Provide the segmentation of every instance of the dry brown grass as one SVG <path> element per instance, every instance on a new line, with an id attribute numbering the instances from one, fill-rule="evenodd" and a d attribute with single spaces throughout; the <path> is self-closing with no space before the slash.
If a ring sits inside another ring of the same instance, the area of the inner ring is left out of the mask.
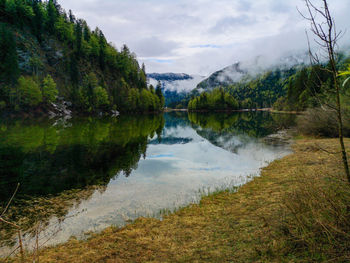
<path id="1" fill-rule="evenodd" d="M 103 191 L 104 187 L 92 186 L 82 190 L 77 189 L 73 190 L 67 190 L 56 196 L 40 197 L 35 197 L 24 200 L 20 199 L 13 202 L 4 216 L 5 219 L 19 226 L 22 232 L 30 233 L 34 233 L 36 229 L 36 225 L 40 222 L 41 226 L 45 226 L 54 215 L 61 220 L 63 220 L 71 207 L 78 204 L 82 201 L 87 199 L 97 190 Z M 17 229 L 13 227 L 0 222 L 0 246 L 11 245 L 13 239 L 17 234 Z"/>
<path id="2" fill-rule="evenodd" d="M 167 216 L 161 221 L 156 219 L 142 218 L 121 229 L 111 227 L 85 241 L 72 239 L 67 243 L 40 251 L 40 262 L 301 262 L 324 261 L 342 253 L 342 258 L 336 258 L 334 262 L 345 262 L 350 253 L 348 245 L 341 246 L 337 243 L 332 243 L 334 239 L 324 239 L 322 224 L 326 222 L 320 214 L 325 214 L 329 226 L 334 222 L 333 214 L 328 211 L 333 202 L 318 205 L 317 199 L 324 194 L 316 194 L 321 189 L 326 192 L 328 175 L 334 175 L 341 179 L 342 166 L 336 157 L 320 150 L 319 145 L 332 151 L 337 149 L 337 141 L 332 139 L 321 140 L 303 139 L 297 141 L 294 147 L 295 153 L 272 163 L 262 171 L 262 176 L 243 186 L 237 193 L 223 192 L 204 197 L 199 205 L 192 205 Z M 308 228 L 302 229 L 303 222 L 298 223 L 298 217 L 293 216 L 293 212 L 303 215 L 306 220 L 310 219 Z M 312 231 L 322 249 L 314 249 L 316 243 L 306 238 Z M 343 216 L 345 212 L 339 211 L 339 207 L 343 207 L 341 200 L 334 210 Z M 337 242 L 344 238 L 344 233 L 340 233 Z M 339 229 L 345 230 L 347 226 L 338 225 Z M 316 227 L 310 227 L 316 222 L 320 224 Z M 341 223 L 348 222 L 342 218 Z M 310 198 L 309 189 L 313 192 Z M 346 140 L 349 148 L 350 140 Z M 308 197 L 310 202 L 304 199 Z M 333 233 L 332 229 L 326 228 Z M 328 195 L 333 198 L 337 196 Z"/>

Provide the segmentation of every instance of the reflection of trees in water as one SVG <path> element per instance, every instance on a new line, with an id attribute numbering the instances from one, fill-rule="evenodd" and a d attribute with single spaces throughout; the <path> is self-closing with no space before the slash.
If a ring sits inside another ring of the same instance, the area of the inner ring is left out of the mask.
<path id="1" fill-rule="evenodd" d="M 187 115 L 192 124 L 192 126 L 201 137 L 205 138 L 213 144 L 219 147 L 223 148 L 232 152 L 237 153 L 238 149 L 242 147 L 249 142 L 255 139 L 266 137 L 266 136 L 276 132 L 281 129 L 290 127 L 294 122 L 295 116 L 287 114 L 272 114 L 268 112 L 255 112 L 233 113 L 198 113 L 194 112 Z"/>
<path id="2" fill-rule="evenodd" d="M 164 124 L 164 119 L 162 115 L 150 115 L 145 116 L 121 117 L 117 119 L 82 119 L 72 120 L 71 125 L 65 126 L 52 126 L 51 121 L 35 122 L 11 122 L 0 125 L 0 211 L 12 193 L 14 187 L 18 182 L 22 183 L 20 189 L 6 216 L 8 220 L 18 223 L 23 231 L 34 231 L 33 228 L 39 221 L 43 227 L 53 215 L 63 219 L 71 207 L 81 201 L 89 198 L 97 189 L 103 192 L 111 179 L 121 173 L 128 177 L 136 167 L 141 157 L 145 157 L 149 138 L 153 138 L 156 134 L 159 140 Z M 2 244 L 13 242 L 12 236 L 16 233 L 15 229 L 4 226 L 0 224 L 0 236 L 2 236 Z"/>
<path id="3" fill-rule="evenodd" d="M 164 114 L 164 117 L 166 121 L 165 126 L 165 128 L 173 128 L 175 129 L 179 127 L 185 127 L 189 125 L 190 123 L 189 121 L 187 112 L 179 112 L 173 111 L 175 112 L 171 112 Z"/>
<path id="4" fill-rule="evenodd" d="M 236 113 L 194 113 L 196 112 L 187 114 L 194 128 L 197 128 L 210 129 L 214 132 L 220 133 L 225 132 L 240 134 L 245 134 L 257 138 L 264 137 L 281 129 L 290 127 L 294 123 L 295 115 L 285 114 L 272 114 L 268 112 L 242 112 Z"/>
<path id="5" fill-rule="evenodd" d="M 83 188 L 89 185 L 107 185 L 110 179 L 121 172 L 128 176 L 137 166 L 139 159 L 146 154 L 148 138 L 156 135 L 160 136 L 164 123 L 163 116 L 154 116 L 122 117 L 118 119 L 83 119 L 73 120 L 71 127 L 63 128 L 56 126 L 51 126 L 49 122 L 42 122 L 33 124 L 29 123 L 18 122 L 3 124 L 0 131 L 0 172 L 1 176 L 0 193 L 0 200 L 6 201 L 11 193 L 11 186 L 20 182 L 21 186 L 18 196 L 22 197 L 26 195 L 34 196 L 60 193 L 65 190 Z"/>

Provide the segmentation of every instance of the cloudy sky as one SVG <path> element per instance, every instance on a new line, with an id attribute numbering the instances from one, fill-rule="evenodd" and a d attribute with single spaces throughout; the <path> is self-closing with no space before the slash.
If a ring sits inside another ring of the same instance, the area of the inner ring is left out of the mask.
<path id="1" fill-rule="evenodd" d="M 59 0 L 62 7 L 67 10 L 71 9 L 77 17 L 85 19 L 93 30 L 97 25 L 104 33 L 107 39 L 118 47 L 125 43 L 136 53 L 139 61 L 145 63 L 147 72 L 180 72 L 205 75 L 238 61 L 251 60 L 259 56 L 271 61 L 279 57 L 301 51 L 307 48 L 305 29 L 309 27 L 308 23 L 298 14 L 297 6 L 304 11 L 304 5 L 302 0 L 160 0 Z M 350 12 L 350 0 L 331 0 L 330 3 L 332 12 L 336 20 L 338 29 L 345 29 L 350 26 L 349 16 Z M 346 43 L 350 38 L 350 29 L 341 42 Z M 321 0 L 315 0 L 316 4 Z"/>

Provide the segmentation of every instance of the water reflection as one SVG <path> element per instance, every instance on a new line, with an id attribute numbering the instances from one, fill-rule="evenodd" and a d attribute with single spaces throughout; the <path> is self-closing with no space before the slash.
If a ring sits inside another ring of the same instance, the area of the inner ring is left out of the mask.
<path id="1" fill-rule="evenodd" d="M 1 199 L 2 205 L 11 193 L 8 186 L 20 181 L 22 185 L 15 204 L 21 200 L 38 196 L 58 195 L 65 190 L 74 189 L 86 189 L 90 185 L 103 185 L 103 191 L 91 191 L 83 195 L 74 206 L 69 201 L 63 217 L 59 217 L 54 209 L 45 217 L 46 221 L 42 237 L 55 232 L 55 236 L 45 244 L 48 245 L 67 240 L 72 235 L 82 237 L 84 232 L 100 230 L 111 225 L 121 225 L 140 216 L 158 216 L 161 209 L 171 209 L 198 201 L 199 195 L 198 190 L 231 185 L 240 185 L 250 180 L 250 175 L 257 175 L 260 168 L 275 159 L 281 157 L 289 152 L 288 145 L 266 143 L 262 138 L 285 126 L 288 121 L 267 113 L 219 114 L 204 114 L 170 113 L 163 116 L 122 117 L 118 119 L 75 119 L 64 125 L 53 126 L 49 121 L 37 123 L 11 122 L 2 124 L 0 148 L 1 162 Z M 15 221 L 22 216 L 19 210 L 11 214 Z M 27 243 L 33 238 L 28 234 Z"/>
<path id="2" fill-rule="evenodd" d="M 35 122 L 2 122 L 0 132 L 0 174 L 1 178 L 0 191 L 0 199 L 2 203 L 8 199 L 15 185 L 19 182 L 21 187 L 17 197 L 56 194 L 68 189 L 81 189 L 89 185 L 106 185 L 116 175 L 122 172 L 128 176 L 132 170 L 137 168 L 137 164 L 141 156 L 146 156 L 148 138 L 158 134 L 158 138 L 164 126 L 164 118 L 160 115 L 128 118 L 122 117 L 118 119 L 80 119 L 74 120 L 67 125 L 59 125 L 53 126 L 51 121 Z"/>

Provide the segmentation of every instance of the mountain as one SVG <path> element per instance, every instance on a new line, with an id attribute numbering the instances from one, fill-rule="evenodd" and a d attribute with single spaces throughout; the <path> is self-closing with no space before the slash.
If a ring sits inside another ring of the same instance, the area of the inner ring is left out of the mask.
<path id="1" fill-rule="evenodd" d="M 162 91 L 165 98 L 165 106 L 173 108 L 177 107 L 180 108 L 186 108 L 190 97 L 190 93 L 196 88 L 197 84 L 201 82 L 205 77 L 198 75 L 191 75 L 183 73 L 151 73 L 147 75 L 149 85 L 157 86 L 159 80 L 160 84 L 161 82 Z"/>
<path id="2" fill-rule="evenodd" d="M 193 77 L 187 74 L 183 73 L 151 73 L 147 74 L 147 76 L 148 78 L 157 80 L 158 81 L 164 81 L 171 82 L 181 80 L 186 80 L 193 79 Z"/>
<path id="3" fill-rule="evenodd" d="M 285 96 L 288 90 L 287 84 L 289 83 L 289 79 L 293 77 L 296 73 L 306 67 L 308 58 L 307 54 L 301 53 L 299 54 L 286 56 L 279 59 L 274 63 L 269 62 L 263 57 L 256 57 L 253 61 L 247 62 L 237 62 L 221 70 L 215 72 L 198 84 L 191 94 L 191 99 L 187 104 L 191 106 L 191 110 L 214 110 L 233 109 L 270 108 L 280 98 Z"/>
<path id="4" fill-rule="evenodd" d="M 176 91 L 179 93 L 184 92 L 191 92 L 195 87 L 196 89 L 197 84 L 201 82 L 205 77 L 198 75 L 190 75 L 183 73 L 149 73 L 151 74 L 147 74 L 149 84 L 155 86 L 157 85 L 158 81 L 160 81 L 163 90 Z"/>
<path id="5" fill-rule="evenodd" d="M 43 1 L 31 0 L 21 1 L 1 0 L 0 6 L 0 111 L 7 112 L 25 112 L 46 113 L 54 111 L 57 107 L 51 105 L 69 100 L 70 109 L 78 113 L 95 113 L 116 111 L 125 112 L 134 112 L 157 111 L 162 108 L 162 97 L 147 88 L 145 68 L 140 66 L 133 52 L 125 45 L 119 51 L 106 39 L 102 31 L 98 28 L 91 30 L 85 20 L 76 18 L 70 9 L 68 13 L 54 0 Z"/>
<path id="6" fill-rule="evenodd" d="M 302 52 L 296 52 L 295 54 L 284 56 L 280 58 L 273 62 L 262 56 L 259 56 L 250 61 L 241 62 L 237 62 L 213 73 L 202 81 L 197 85 L 196 89 L 200 91 L 203 90 L 208 91 L 212 90 L 217 87 L 225 87 L 239 83 L 245 82 L 249 82 L 262 75 L 268 72 L 277 70 L 286 71 L 292 68 L 302 67 L 308 64 L 309 60 L 308 53 Z"/>
<path id="7" fill-rule="evenodd" d="M 248 74 L 247 70 L 242 70 L 240 64 L 241 63 L 237 62 L 233 64 L 220 70 L 215 72 L 212 74 L 207 78 L 202 81 L 197 85 L 197 89 L 210 90 L 211 90 L 216 87 L 223 86 L 227 86 L 233 83 L 239 82 L 242 78 Z"/>

